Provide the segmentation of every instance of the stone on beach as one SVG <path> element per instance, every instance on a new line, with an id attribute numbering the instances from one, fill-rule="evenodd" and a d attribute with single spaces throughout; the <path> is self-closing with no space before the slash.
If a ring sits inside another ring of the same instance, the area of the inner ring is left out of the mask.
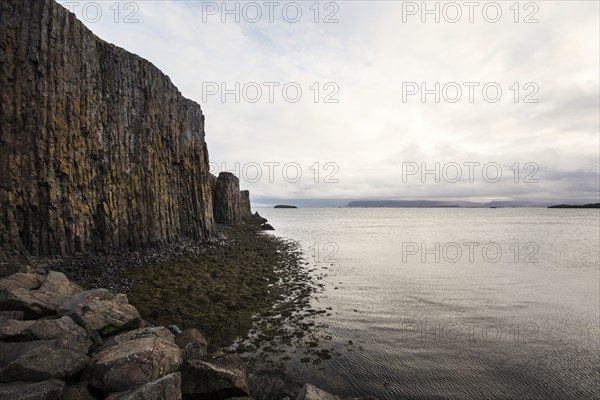
<path id="1" fill-rule="evenodd" d="M 151 382 L 171 373 L 178 371 L 183 361 L 181 351 L 175 344 L 171 334 L 165 329 L 172 338 L 165 338 L 162 333 L 145 335 L 135 338 L 135 332 L 132 339 L 119 343 L 119 339 L 114 340 L 118 343 L 105 348 L 96 354 L 91 360 L 92 376 L 90 380 L 91 385 L 107 393 L 129 391 L 140 385 Z"/>
<path id="2" fill-rule="evenodd" d="M 185 397 L 190 399 L 199 398 L 210 398 L 208 394 L 219 393 L 224 398 L 249 396 L 250 392 L 246 368 L 242 360 L 236 356 L 222 356 L 224 357 L 214 359 L 208 358 L 201 360 L 190 360 L 185 363 L 182 370 L 182 391 Z"/>
<path id="3" fill-rule="evenodd" d="M 129 304 L 127 296 L 123 294 L 113 294 L 104 289 L 95 289 L 82 292 L 63 303 L 57 310 L 60 315 L 67 315 L 72 318 L 75 322 L 84 328 L 88 333 L 97 332 L 102 336 L 108 336 L 124 330 L 136 327 L 141 321 L 140 315 L 135 307 Z"/>
<path id="4" fill-rule="evenodd" d="M 90 394 L 89 386 L 87 382 L 81 382 L 74 385 L 67 386 L 64 391 L 64 393 L 60 399 L 61 400 L 96 400 L 96 398 Z"/>
<path id="5" fill-rule="evenodd" d="M 181 373 L 173 373 L 157 380 L 143 385 L 137 389 L 127 392 L 114 393 L 108 396 L 106 400 L 182 400 L 181 387 Z"/>
<path id="6" fill-rule="evenodd" d="M 0 384 L 0 399 L 13 400 L 56 400 L 60 399 L 63 393 L 65 386 L 65 382 L 55 379 L 52 379 L 41 382 L 34 383 L 30 382 L 14 382 L 6 384 Z"/>
<path id="7" fill-rule="evenodd" d="M 59 319 L 51 320 L 26 321 L 16 320 L 7 320 L 0 322 L 0 340 L 13 342 L 20 341 L 51 340 L 55 339 L 57 347 L 86 354 L 92 344 L 85 330 L 73 322 L 71 318 L 66 316 Z"/>
<path id="8" fill-rule="evenodd" d="M 36 315 L 41 316 L 53 314 L 62 303 L 83 290 L 80 286 L 68 280 L 65 275 L 59 272 L 49 272 L 39 287 L 39 289 L 35 288 L 37 285 L 38 277 L 33 274 L 21 274 L 16 278 L 10 277 L 2 279 L 0 291 L 0 308 L 7 311 L 23 311 L 29 315 Z"/>
<path id="9" fill-rule="evenodd" d="M 333 395 L 310 384 L 305 384 L 295 400 L 378 400 L 374 397 L 368 397 L 348 398 L 344 398 Z"/>
<path id="10" fill-rule="evenodd" d="M 196 329 L 191 328 L 184 331 L 175 337 L 175 343 L 184 351 L 184 359 L 187 360 L 199 359 L 207 354 L 207 348 L 208 344 L 206 338 Z"/>
<path id="11" fill-rule="evenodd" d="M 71 377 L 82 370 L 90 359 L 84 354 L 56 347 L 55 341 L 37 341 L 33 342 L 0 343 L 0 382 L 23 381 L 42 381 L 53 378 L 62 379 Z"/>
<path id="12" fill-rule="evenodd" d="M 44 277 L 37 274 L 27 273 L 16 273 L 14 274 L 0 279 L 0 291 L 7 291 L 14 290 L 20 288 L 31 290 L 39 289 L 42 284 L 44 280 Z"/>

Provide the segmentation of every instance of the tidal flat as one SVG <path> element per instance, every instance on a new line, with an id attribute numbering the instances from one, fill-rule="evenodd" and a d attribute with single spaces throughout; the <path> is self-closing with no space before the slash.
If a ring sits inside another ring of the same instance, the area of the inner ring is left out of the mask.
<path id="1" fill-rule="evenodd" d="M 127 275 L 132 284 L 127 293 L 131 302 L 148 322 L 159 325 L 175 325 L 182 329 L 196 328 L 204 334 L 209 343 L 209 349 L 215 350 L 228 346 L 241 337 L 245 337 L 259 319 L 272 319 L 279 316 L 280 322 L 289 322 L 309 306 L 311 294 L 316 290 L 313 279 L 305 265 L 302 254 L 295 243 L 261 232 L 258 225 L 249 223 L 233 227 L 220 227 L 223 240 L 203 247 L 199 252 L 186 254 L 175 259 L 131 269 Z M 261 333 L 261 340 L 273 335 L 283 334 L 280 327 L 269 324 L 270 328 Z"/>

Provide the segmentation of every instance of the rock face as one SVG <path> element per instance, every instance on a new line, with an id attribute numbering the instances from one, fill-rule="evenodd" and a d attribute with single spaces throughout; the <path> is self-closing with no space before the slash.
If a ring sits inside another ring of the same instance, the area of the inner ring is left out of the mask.
<path id="1" fill-rule="evenodd" d="M 213 204 L 204 127 L 205 118 L 199 105 L 183 97 L 167 76 L 148 61 L 99 39 L 69 12 L 53 0 L 11 0 L 0 2 L 0 139 L 2 149 L 0 166 L 0 258 L 16 253 L 34 255 L 65 254 L 119 248 L 130 248 L 172 242 L 182 239 L 203 240 L 214 234 Z M 241 212 L 230 208 L 241 204 L 239 190 L 236 196 L 215 201 L 225 222 L 237 221 Z M 224 195 L 229 192 L 231 179 L 219 183 Z"/>
<path id="2" fill-rule="evenodd" d="M 216 180 L 213 176 L 212 186 L 213 188 L 213 206 L 215 221 L 221 224 L 239 224 L 251 216 L 249 191 L 239 191 L 239 179 L 231 173 L 227 172 L 221 172 Z"/>
<path id="3" fill-rule="evenodd" d="M 240 210 L 244 218 L 252 217 L 250 216 L 252 215 L 251 210 L 250 193 L 248 190 L 244 190 L 240 192 L 241 198 Z"/>

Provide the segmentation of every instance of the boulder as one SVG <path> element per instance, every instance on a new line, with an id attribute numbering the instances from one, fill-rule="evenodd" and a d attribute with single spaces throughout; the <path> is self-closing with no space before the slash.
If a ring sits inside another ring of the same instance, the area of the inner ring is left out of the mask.
<path id="1" fill-rule="evenodd" d="M 305 384 L 295 400 L 378 400 L 374 397 L 347 398 L 341 398 L 324 391 L 314 386 L 309 384 Z"/>
<path id="2" fill-rule="evenodd" d="M 67 315 L 73 319 L 76 323 L 84 328 L 88 333 L 97 332 L 103 337 L 115 334 L 121 331 L 135 327 L 142 321 L 136 308 L 129 304 L 126 294 L 113 294 L 104 289 L 95 289 L 79 293 L 56 308 L 59 315 Z"/>
<path id="3" fill-rule="evenodd" d="M 35 383 L 27 382 L 16 382 L 5 384 L 0 384 L 0 399 L 13 400 L 56 400 L 60 399 L 64 391 L 65 383 L 59 380 L 53 379 Z"/>
<path id="4" fill-rule="evenodd" d="M 367 397 L 341 397 L 335 396 L 327 392 L 307 383 L 302 388 L 302 389 L 296 398 L 296 400 L 377 400 L 377 398 L 369 396 Z"/>
<path id="5" fill-rule="evenodd" d="M 32 342 L 0 343 L 0 382 L 23 381 L 42 381 L 53 378 L 62 379 L 71 377 L 82 370 L 90 359 L 84 354 L 61 348 L 56 347 L 56 341 L 36 341 Z"/>
<path id="6" fill-rule="evenodd" d="M 141 328 L 131 331 L 125 332 L 109 338 L 106 340 L 100 349 L 100 351 L 112 346 L 120 345 L 130 341 L 149 337 L 161 339 L 170 343 L 175 343 L 174 335 L 170 331 L 169 329 L 163 326 L 156 327 Z"/>
<path id="7" fill-rule="evenodd" d="M 207 341 L 201 333 L 196 329 L 187 329 L 180 334 L 175 337 L 175 342 L 183 351 L 185 360 L 199 359 L 203 357 L 207 354 Z"/>
<path id="8" fill-rule="evenodd" d="M 263 223 L 265 224 L 261 225 L 261 228 L 264 230 L 272 231 L 275 230 L 273 226 L 267 223 Z"/>
<path id="9" fill-rule="evenodd" d="M 202 399 L 206 398 L 225 399 L 236 396 L 241 397 L 250 396 L 250 390 L 245 366 L 242 360 L 236 356 L 226 356 L 219 358 L 206 358 L 202 360 L 187 360 L 182 370 L 182 392 L 185 398 L 194 399 Z"/>
<path id="10" fill-rule="evenodd" d="M 56 347 L 86 354 L 89 348 L 92 344 L 85 330 L 73 322 L 71 318 L 66 316 L 59 319 L 53 320 L 22 321 L 20 320 L 7 320 L 0 322 L 0 340 L 13 342 L 17 341 L 56 340 Z"/>
<path id="11" fill-rule="evenodd" d="M 50 271 L 46 276 L 46 278 L 39 289 L 53 294 L 58 297 L 63 299 L 55 299 L 56 308 L 65 301 L 74 295 L 83 291 L 81 287 L 75 283 L 70 281 L 62 272 Z"/>
<path id="12" fill-rule="evenodd" d="M 65 275 L 59 272 L 49 272 L 38 290 L 34 290 L 27 288 L 36 285 L 35 274 L 14 274 L 20 277 L 12 279 L 11 277 L 5 278 L 10 280 L 3 284 L 7 286 L 12 285 L 19 285 L 15 288 L 8 288 L 0 290 L 0 308 L 7 310 L 23 311 L 28 315 L 44 316 L 55 313 L 58 306 L 74 295 L 84 290 L 76 284 L 68 280 Z"/>
<path id="13" fill-rule="evenodd" d="M 160 335 L 147 334 L 124 342 L 115 338 L 115 344 L 99 351 L 93 358 L 90 363 L 92 369 L 90 383 L 93 386 L 107 393 L 130 391 L 140 385 L 151 382 L 171 373 L 178 371 L 183 361 L 181 351 L 172 340 L 162 337 L 162 330 Z M 129 332 L 131 334 L 135 337 L 135 333 Z M 168 334 L 173 336 L 165 329 Z"/>
<path id="14" fill-rule="evenodd" d="M 96 400 L 96 398 L 91 395 L 87 382 L 80 382 L 80 383 L 66 387 L 62 396 L 59 400 Z"/>
<path id="15" fill-rule="evenodd" d="M 182 331 L 178 326 L 174 325 L 168 325 L 167 327 L 172 334 L 174 335 L 178 335 L 182 333 Z"/>
<path id="16" fill-rule="evenodd" d="M 173 373 L 155 381 L 145 384 L 134 390 L 122 393 L 113 393 L 108 396 L 106 400 L 182 400 L 181 387 L 181 373 Z"/>
<path id="17" fill-rule="evenodd" d="M 20 288 L 31 290 L 39 289 L 42 284 L 44 280 L 44 276 L 36 274 L 30 273 L 16 273 L 9 276 L 0 279 L 0 291 L 7 291 L 14 290 Z"/>
<path id="18" fill-rule="evenodd" d="M 309 384 L 305 384 L 295 400 L 340 400 L 340 398 L 322 390 L 314 386 Z"/>

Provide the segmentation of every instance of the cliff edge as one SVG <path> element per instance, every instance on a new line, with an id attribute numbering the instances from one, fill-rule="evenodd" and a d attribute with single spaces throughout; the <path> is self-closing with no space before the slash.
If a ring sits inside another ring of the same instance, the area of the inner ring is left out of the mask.
<path id="1" fill-rule="evenodd" d="M 133 248 L 172 242 L 182 239 L 205 240 L 215 233 L 213 197 L 204 127 L 204 117 L 200 105 L 183 97 L 168 77 L 148 61 L 98 38 L 68 11 L 53 0 L 9 0 L 0 3 L 0 176 L 0 254 L 61 255 L 117 248 Z M 249 204 L 235 202 L 249 209 L 238 210 L 236 215 L 250 215 Z"/>

